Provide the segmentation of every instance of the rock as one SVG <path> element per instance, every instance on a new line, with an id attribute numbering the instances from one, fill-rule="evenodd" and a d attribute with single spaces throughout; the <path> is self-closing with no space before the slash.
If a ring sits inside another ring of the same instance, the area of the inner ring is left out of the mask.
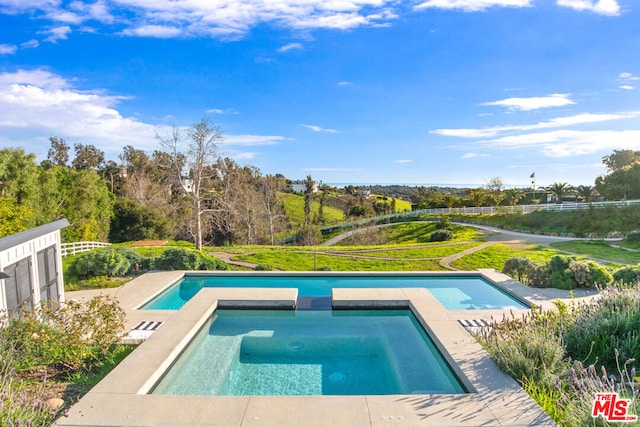
<path id="1" fill-rule="evenodd" d="M 50 398 L 52 399 L 48 399 L 45 403 L 49 409 L 50 409 L 54 411 L 59 409 L 65 405 L 65 403 L 63 399 L 57 398 Z"/>

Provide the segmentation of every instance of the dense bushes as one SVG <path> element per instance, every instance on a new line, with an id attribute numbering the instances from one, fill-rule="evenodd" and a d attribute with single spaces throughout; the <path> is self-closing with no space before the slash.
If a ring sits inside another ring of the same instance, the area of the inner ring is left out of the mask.
<path id="1" fill-rule="evenodd" d="M 174 270 L 225 270 L 229 268 L 225 262 L 211 256 L 195 251 L 182 248 L 170 248 L 163 252 L 160 256 L 149 258 L 142 256 L 135 251 L 125 247 L 109 247 L 80 254 L 70 263 L 67 269 L 66 276 L 69 282 L 86 279 L 100 282 L 104 280 L 98 278 L 117 277 L 133 274 L 137 263 L 139 269 Z"/>
<path id="2" fill-rule="evenodd" d="M 511 258 L 506 261 L 502 272 L 509 275 L 523 283 L 538 287 L 551 287 L 569 290 L 577 288 L 593 288 L 597 285 L 605 286 L 613 281 L 613 276 L 602 266 L 591 260 L 585 260 L 574 256 L 554 255 L 546 264 L 542 265 L 532 260 L 522 257 Z"/>
<path id="3" fill-rule="evenodd" d="M 429 239 L 430 242 L 439 242 L 444 241 L 451 240 L 454 234 L 450 231 L 452 230 L 444 229 L 439 229 L 430 234 Z"/>
<path id="4" fill-rule="evenodd" d="M 589 416 L 596 392 L 617 392 L 624 398 L 633 399 L 631 413 L 636 414 L 639 408 L 637 397 L 636 357 L 640 352 L 640 293 L 638 289 L 613 285 L 601 292 L 599 299 L 593 302 L 567 306 L 562 303 L 556 303 L 556 310 L 543 311 L 534 309 L 529 315 L 519 318 L 512 316 L 493 323 L 490 328 L 485 328 L 478 338 L 492 356 L 500 368 L 518 381 L 558 424 L 567 426 L 601 425 Z"/>
<path id="5" fill-rule="evenodd" d="M 228 265 L 224 262 L 213 257 L 205 255 L 201 253 L 180 248 L 172 248 L 167 250 L 161 255 L 151 260 L 151 265 L 153 269 L 162 270 L 224 270 L 228 269 Z"/>
<path id="6" fill-rule="evenodd" d="M 44 385 L 56 381 L 72 378 L 82 387 L 68 388 L 64 396 L 68 403 L 76 400 L 81 389 L 87 389 L 86 382 L 90 375 L 97 375 L 107 365 L 114 366 L 117 360 L 113 360 L 114 355 L 122 359 L 131 349 L 117 344 L 124 327 L 124 314 L 115 299 L 105 296 L 99 296 L 82 305 L 70 301 L 55 312 L 46 307 L 37 312 L 22 312 L 20 318 L 9 320 L 5 317 L 0 317 L 0 425 L 50 425 L 59 411 L 52 411 L 41 399 L 41 394 Z M 34 381 L 39 373 L 44 376 L 39 383 Z"/>
<path id="7" fill-rule="evenodd" d="M 634 230 L 626 235 L 622 241 L 622 246 L 633 249 L 640 249 L 640 230 Z"/>
<path id="8" fill-rule="evenodd" d="M 615 281 L 627 284 L 637 285 L 640 281 L 640 264 L 633 266 L 625 266 L 620 268 L 614 272 L 613 277 Z"/>
<path id="9" fill-rule="evenodd" d="M 627 292 L 623 293 L 616 289 L 611 293 L 607 302 L 596 307 L 582 310 L 573 323 L 569 324 L 564 331 L 564 339 L 567 352 L 573 359 L 582 361 L 587 364 L 601 364 L 612 370 L 616 368 L 616 357 L 623 361 L 637 357 L 640 353 L 640 294 L 636 292 Z"/>
<path id="10" fill-rule="evenodd" d="M 135 263 L 141 263 L 142 257 L 136 252 L 127 248 L 121 248 L 110 247 L 83 253 L 77 256 L 69 266 L 68 272 L 72 277 L 76 277 L 80 279 L 98 276 L 104 276 L 115 277 L 124 276 L 132 272 Z"/>

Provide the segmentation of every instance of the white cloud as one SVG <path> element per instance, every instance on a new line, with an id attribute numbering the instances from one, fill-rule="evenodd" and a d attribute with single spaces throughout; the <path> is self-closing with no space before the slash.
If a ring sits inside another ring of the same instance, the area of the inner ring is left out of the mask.
<path id="1" fill-rule="evenodd" d="M 631 90 L 635 89 L 635 81 L 636 81 L 640 80 L 640 77 L 635 76 L 632 74 L 628 72 L 624 72 L 619 74 L 618 78 L 619 84 L 618 88 L 625 90 Z"/>
<path id="2" fill-rule="evenodd" d="M 412 163 L 414 161 L 412 160 L 406 159 L 403 159 L 399 160 L 394 160 L 393 163 L 402 164 Z"/>
<path id="3" fill-rule="evenodd" d="M 103 150 L 109 156 L 113 158 L 120 153 L 124 145 L 132 145 L 144 150 L 158 149 L 158 143 L 155 134 L 163 135 L 171 133 L 171 126 L 145 123 L 130 117 L 123 117 L 116 107 L 127 97 L 106 95 L 100 90 L 84 91 L 74 88 L 69 80 L 43 69 L 22 70 L 12 73 L 0 73 L 0 111 L 4 111 L 0 118 L 0 142 L 5 146 L 33 147 L 44 152 L 38 154 L 45 155 L 49 136 L 60 136 L 71 143 L 79 141 L 85 144 L 92 144 Z M 282 136 L 262 135 L 224 135 L 224 146 L 261 146 L 278 144 L 288 139 Z M 238 156 L 253 154 L 241 152 Z"/>
<path id="4" fill-rule="evenodd" d="M 576 103 L 569 99 L 569 94 L 551 94 L 544 97 L 515 98 L 509 98 L 502 100 L 483 103 L 479 105 L 494 106 L 501 106 L 513 111 L 528 111 L 553 107 L 558 107 L 575 104 Z"/>
<path id="5" fill-rule="evenodd" d="M 29 13 L 40 12 L 52 22 L 79 25 L 90 20 L 108 23 L 118 22 L 127 26 L 120 33 L 130 36 L 165 38 L 169 37 L 202 36 L 233 39 L 243 37 L 253 26 L 268 23 L 300 30 L 318 28 L 350 29 L 362 26 L 385 26 L 398 17 L 392 7 L 398 7 L 398 0 L 291 0 L 283 1 L 261 0 L 210 1 L 202 0 L 118 0 L 111 2 L 100 0 L 89 3 L 82 1 L 63 2 L 59 0 L 0 0 L 0 12 L 11 13 Z"/>
<path id="6" fill-rule="evenodd" d="M 640 150 L 640 130 L 613 131 L 609 130 L 594 131 L 558 130 L 556 131 L 507 136 L 480 143 L 489 147 L 504 149 L 513 149 L 536 148 L 545 156 L 557 158 L 564 157 L 572 157 L 580 155 L 592 154 L 604 151 L 620 150 L 621 149 Z"/>
<path id="7" fill-rule="evenodd" d="M 258 135 L 224 135 L 224 139 L 223 141 L 225 146 L 229 145 L 238 146 L 257 146 L 274 145 L 279 144 L 287 140 L 287 138 L 280 136 Z"/>
<path id="8" fill-rule="evenodd" d="M 55 27 L 42 33 L 50 35 L 44 40 L 52 43 L 57 43 L 58 40 L 65 40 L 68 38 L 68 34 L 72 32 L 71 28 L 68 25 Z"/>
<path id="9" fill-rule="evenodd" d="M 415 10 L 433 8 L 453 10 L 462 10 L 468 12 L 472 12 L 483 11 L 491 7 L 516 7 L 520 8 L 532 6 L 532 0 L 428 0 L 413 7 Z"/>
<path id="10" fill-rule="evenodd" d="M 338 85 L 341 86 L 349 86 L 354 84 L 353 82 L 347 81 L 342 81 L 338 82 Z"/>
<path id="11" fill-rule="evenodd" d="M 557 0 L 557 4 L 560 6 L 569 8 L 580 11 L 588 11 L 603 15 L 615 16 L 620 14 L 620 7 L 617 0 Z"/>
<path id="12" fill-rule="evenodd" d="M 0 109 L 3 113 L 0 119 L 0 131 L 14 146 L 30 145 L 34 141 L 46 141 L 51 135 L 57 135 L 73 142 L 74 140 L 96 145 L 108 153 L 118 153 L 126 143 L 142 148 L 153 148 L 158 144 L 154 136 L 159 127 L 140 122 L 132 118 L 123 117 L 115 108 L 123 97 L 105 95 L 100 91 L 83 91 L 76 89 L 65 79 L 46 70 L 40 69 L 30 71 L 22 70 L 12 73 L 0 73 Z"/>
<path id="13" fill-rule="evenodd" d="M 461 159 L 478 158 L 483 158 L 490 157 L 490 154 L 483 153 L 467 152 L 461 156 Z"/>
<path id="14" fill-rule="evenodd" d="M 221 109 L 209 109 L 205 111 L 208 113 L 217 114 L 224 114 L 224 111 Z"/>
<path id="15" fill-rule="evenodd" d="M 319 132 L 336 133 L 340 133 L 340 131 L 332 129 L 327 128 L 323 128 L 319 126 L 306 124 L 301 124 L 299 125 L 307 128 L 315 132 Z"/>
<path id="16" fill-rule="evenodd" d="M 125 29 L 123 32 L 124 35 L 144 37 L 167 38 L 171 38 L 179 36 L 183 34 L 183 30 L 175 26 L 153 25 L 145 25 L 134 28 Z"/>
<path id="17" fill-rule="evenodd" d="M 4 55 L 15 54 L 17 51 L 17 46 L 13 45 L 5 44 L 0 44 L 0 55 Z"/>
<path id="18" fill-rule="evenodd" d="M 286 52 L 290 50 L 297 49 L 303 49 L 303 45 L 300 43 L 290 43 L 288 44 L 283 46 L 278 49 L 279 52 Z"/>
<path id="19" fill-rule="evenodd" d="M 530 131 L 553 128 L 564 127 L 618 120 L 628 119 L 640 117 L 640 111 L 633 111 L 632 112 L 605 114 L 599 114 L 585 113 L 572 116 L 560 117 L 531 125 L 518 125 L 500 126 L 476 129 L 439 129 L 431 131 L 430 133 L 439 135 L 466 138 L 489 138 L 497 136 L 501 133 Z"/>
<path id="20" fill-rule="evenodd" d="M 34 39 L 32 39 L 28 41 L 21 44 L 20 46 L 23 48 L 35 48 L 39 47 L 40 43 L 36 40 Z"/>

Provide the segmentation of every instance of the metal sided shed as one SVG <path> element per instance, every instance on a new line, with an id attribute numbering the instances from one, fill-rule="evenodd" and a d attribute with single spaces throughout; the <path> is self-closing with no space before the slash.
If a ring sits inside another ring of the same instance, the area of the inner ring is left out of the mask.
<path id="1" fill-rule="evenodd" d="M 51 223 L 40 226 L 9 236 L 0 239 L 0 272 L 4 273 L 0 279 L 0 310 L 6 310 L 9 316 L 15 316 L 21 308 L 32 309 L 38 306 L 40 302 L 52 301 L 55 305 L 64 301 L 64 290 L 60 244 L 61 240 L 60 230 L 70 224 L 65 218 Z"/>

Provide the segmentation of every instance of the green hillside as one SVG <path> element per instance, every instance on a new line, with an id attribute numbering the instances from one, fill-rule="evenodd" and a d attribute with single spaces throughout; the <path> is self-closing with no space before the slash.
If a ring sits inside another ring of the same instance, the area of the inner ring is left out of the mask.
<path id="1" fill-rule="evenodd" d="M 294 227 L 298 227 L 302 225 L 304 221 L 304 197 L 300 195 L 288 193 L 281 193 L 281 199 L 284 204 L 285 213 Z M 345 214 L 342 210 L 329 206 L 325 205 L 323 209 L 325 224 L 333 224 L 344 220 Z M 317 217 L 320 204 L 316 201 L 313 201 L 311 207 L 311 212 L 312 218 Z"/>

